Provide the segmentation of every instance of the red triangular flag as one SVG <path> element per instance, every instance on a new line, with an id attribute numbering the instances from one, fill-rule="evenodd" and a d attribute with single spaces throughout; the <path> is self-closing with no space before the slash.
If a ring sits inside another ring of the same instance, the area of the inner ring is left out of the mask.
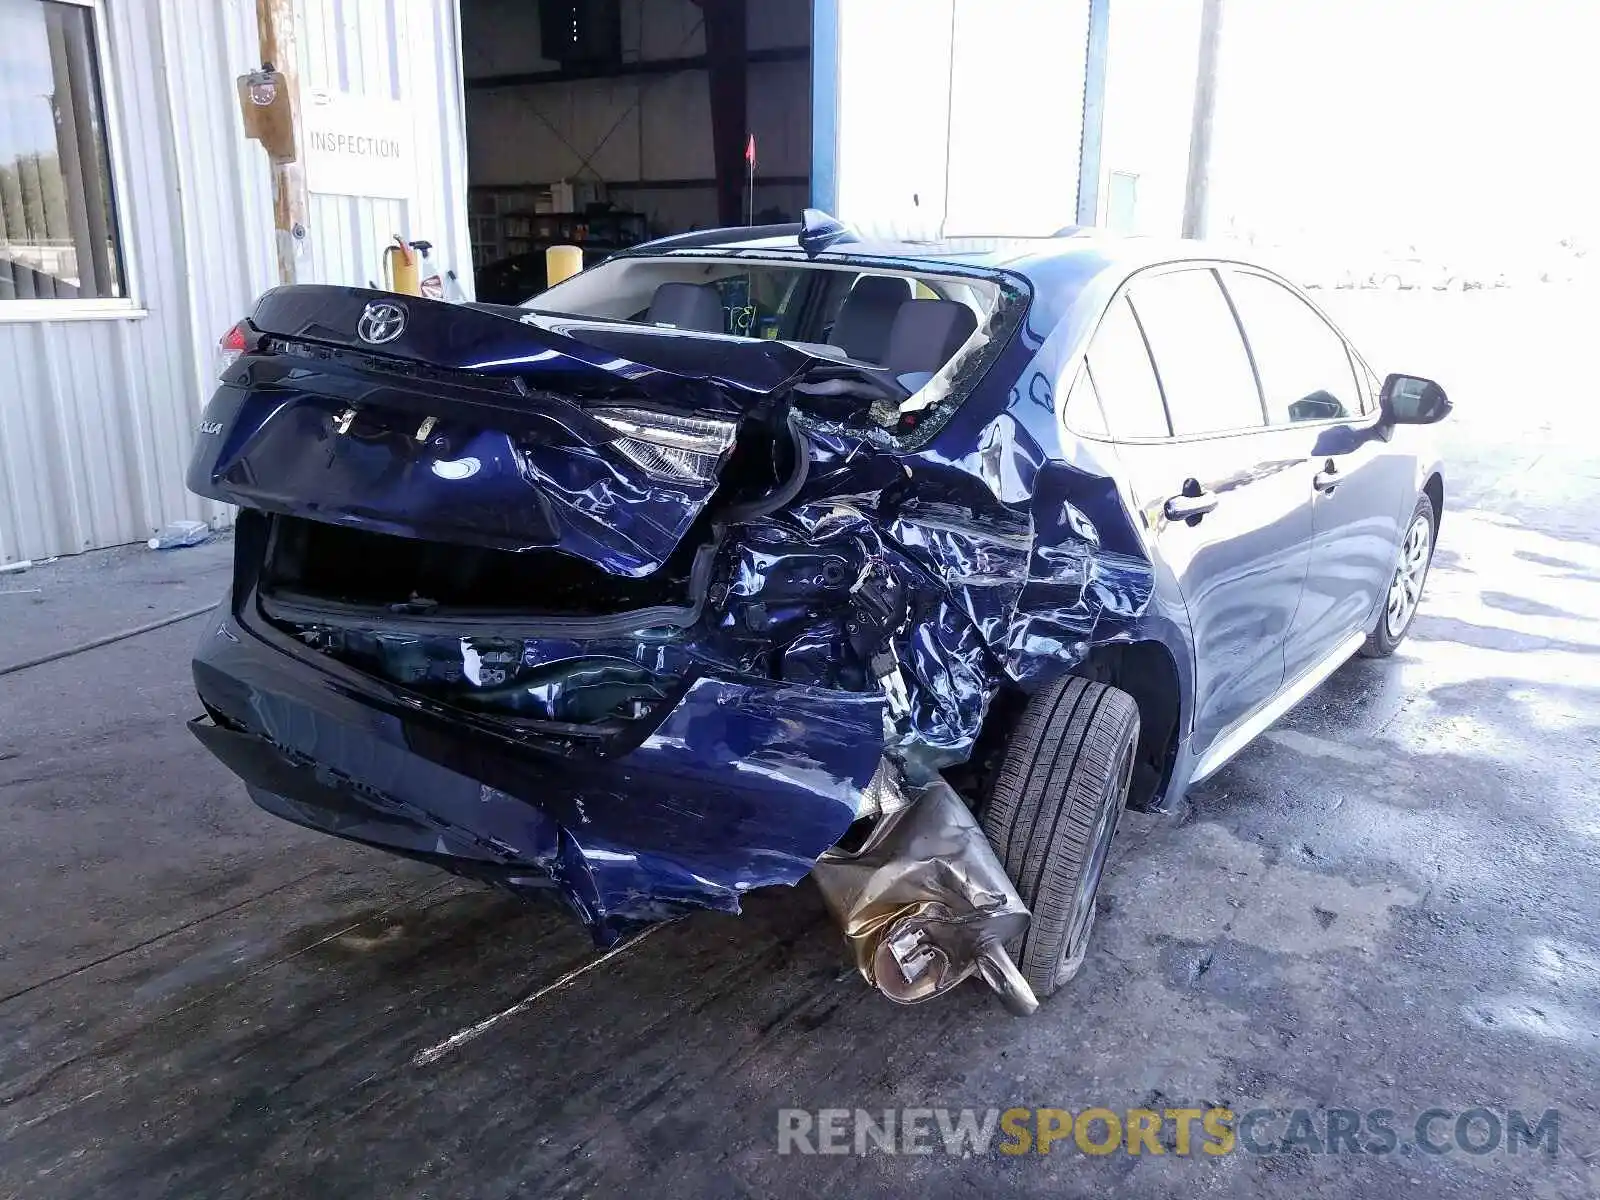
<path id="1" fill-rule="evenodd" d="M 748 164 L 754 166 L 756 159 L 756 145 L 753 133 L 748 136 L 747 144 L 744 156 Z"/>

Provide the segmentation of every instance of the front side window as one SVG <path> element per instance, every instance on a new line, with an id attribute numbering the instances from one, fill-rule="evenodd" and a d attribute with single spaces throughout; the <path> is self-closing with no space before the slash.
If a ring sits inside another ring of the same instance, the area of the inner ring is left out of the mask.
<path id="1" fill-rule="evenodd" d="M 1137 279 L 1132 287 L 1131 300 L 1150 347 L 1176 436 L 1217 433 L 1261 427 L 1263 416 L 1255 379 L 1239 328 L 1213 270 L 1193 269 Z"/>
<path id="2" fill-rule="evenodd" d="M 65 0 L 0 0 L 0 302 L 121 298 L 127 294 L 115 215 L 102 84 L 94 34 L 94 10 Z"/>
<path id="3" fill-rule="evenodd" d="M 1247 335 L 1259 375 L 1270 421 L 1276 424 L 1351 418 L 1361 411 L 1360 394 L 1345 343 L 1316 311 L 1285 287 L 1260 275 L 1235 272 L 1229 274 L 1227 286 Z"/>

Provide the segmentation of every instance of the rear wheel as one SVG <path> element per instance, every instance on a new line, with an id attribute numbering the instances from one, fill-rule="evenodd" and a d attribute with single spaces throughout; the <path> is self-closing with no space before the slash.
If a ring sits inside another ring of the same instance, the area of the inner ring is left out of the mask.
<path id="1" fill-rule="evenodd" d="M 1415 616 L 1431 562 L 1437 525 L 1437 517 L 1430 498 L 1423 494 L 1419 499 L 1400 546 L 1395 569 L 1383 608 L 1359 653 L 1370 658 L 1390 656 L 1405 636 Z"/>
<path id="2" fill-rule="evenodd" d="M 1112 838 L 1128 794 L 1138 738 L 1139 714 L 1133 698 L 1116 688 L 1078 677 L 1067 677 L 1033 695 L 1021 715 L 983 809 L 983 830 L 1033 916 L 1021 941 L 1008 947 L 1035 994 L 1042 998 L 1055 992 L 1076 974 L 1083 962 L 1094 917 L 1095 900 Z"/>

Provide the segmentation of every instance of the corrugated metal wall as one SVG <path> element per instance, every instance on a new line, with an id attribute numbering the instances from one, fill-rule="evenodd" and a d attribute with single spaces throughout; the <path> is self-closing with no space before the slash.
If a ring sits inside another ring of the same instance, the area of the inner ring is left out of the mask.
<path id="1" fill-rule="evenodd" d="M 237 235 L 243 224 L 271 220 L 264 161 L 246 152 L 238 136 L 232 76 L 257 57 L 254 0 L 117 0 L 104 8 L 111 62 L 102 65 L 117 166 L 117 192 L 133 294 L 144 316 L 0 323 L 0 563 L 134 541 L 174 518 L 218 519 L 217 507 L 184 491 L 183 476 L 215 340 L 272 276 L 267 252 Z"/>
<path id="2" fill-rule="evenodd" d="M 255 0 L 106 0 L 109 63 L 103 64 L 130 281 L 142 314 L 112 318 L 0 322 L 0 564 L 140 540 L 175 518 L 227 521 L 227 510 L 189 495 L 182 481 L 199 414 L 211 392 L 214 341 L 275 278 L 270 192 L 264 153 L 242 137 L 233 80 L 259 62 Z M 354 283 L 378 277 L 382 242 L 393 232 L 435 240 L 470 290 L 455 0 L 303 0 L 301 43 L 308 84 L 409 99 L 416 124 L 418 179 L 414 196 L 400 202 L 314 195 L 303 280 Z"/>

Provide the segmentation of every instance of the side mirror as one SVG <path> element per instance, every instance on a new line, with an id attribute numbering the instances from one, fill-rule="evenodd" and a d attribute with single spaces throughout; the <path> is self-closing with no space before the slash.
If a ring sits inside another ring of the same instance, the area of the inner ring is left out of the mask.
<path id="1" fill-rule="evenodd" d="M 1435 382 L 1424 378 L 1399 374 L 1390 374 L 1385 378 L 1380 395 L 1380 408 L 1385 422 L 1389 424 L 1431 424 L 1443 420 L 1451 411 L 1453 407 L 1441 386 Z"/>

